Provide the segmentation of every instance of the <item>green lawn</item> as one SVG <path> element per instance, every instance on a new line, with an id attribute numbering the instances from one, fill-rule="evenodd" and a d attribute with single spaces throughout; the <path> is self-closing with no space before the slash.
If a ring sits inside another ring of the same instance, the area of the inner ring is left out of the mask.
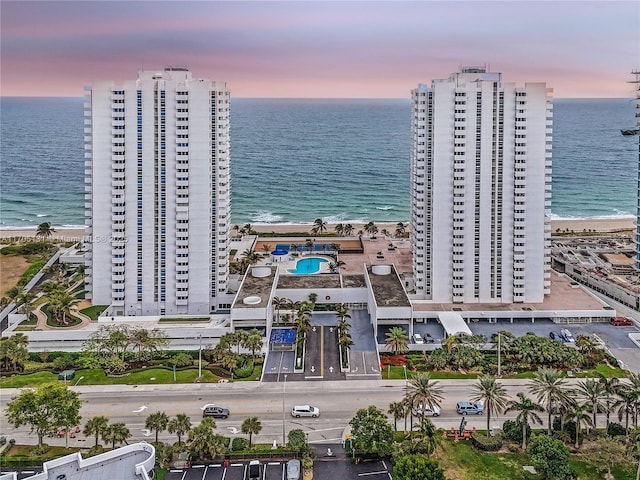
<path id="1" fill-rule="evenodd" d="M 523 466 L 530 465 L 528 455 L 520 453 L 486 452 L 481 452 L 472 447 L 470 442 L 462 441 L 457 444 L 450 440 L 442 441 L 434 456 L 445 471 L 447 480 L 490 480 L 523 479 Z M 603 474 L 596 471 L 594 467 L 579 456 L 573 455 L 570 460 L 570 464 L 578 471 L 578 480 L 599 480 L 603 479 Z M 624 480 L 634 478 L 634 472 L 633 465 L 626 468 L 618 467 L 612 471 L 616 480 Z"/>
<path id="2" fill-rule="evenodd" d="M 107 377 L 101 369 L 77 370 L 74 380 L 69 383 L 74 385 L 81 377 L 85 377 L 79 381 L 79 385 L 108 385 L 112 384 L 129 385 L 158 384 L 187 383 L 194 383 L 198 373 L 198 368 L 190 369 L 176 372 L 176 381 L 173 380 L 173 372 L 170 370 L 150 368 L 140 372 L 136 372 L 122 377 Z M 0 388 L 14 388 L 31 387 L 50 382 L 57 381 L 57 375 L 49 372 L 40 372 L 32 374 L 9 377 L 0 380 Z M 207 370 L 203 370 L 201 383 L 216 383 L 220 378 Z"/>
<path id="3" fill-rule="evenodd" d="M 93 305 L 95 306 L 88 307 L 79 311 L 90 318 L 92 319 L 90 320 L 96 321 L 98 317 L 107 307 L 106 305 Z"/>
<path id="4" fill-rule="evenodd" d="M 575 375 L 576 377 L 587 378 L 592 378 L 596 377 L 596 373 L 602 373 L 606 378 L 610 378 L 614 377 L 619 378 L 625 378 L 629 376 L 629 372 L 620 368 L 612 367 L 606 364 L 599 364 L 593 369 L 585 370 Z"/>

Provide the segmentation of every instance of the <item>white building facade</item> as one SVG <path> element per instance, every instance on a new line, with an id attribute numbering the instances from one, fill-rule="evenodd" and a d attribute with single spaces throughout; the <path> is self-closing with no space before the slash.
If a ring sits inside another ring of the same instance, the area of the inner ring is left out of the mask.
<path id="1" fill-rule="evenodd" d="M 528 83 L 519 88 L 512 84 L 503 84 L 500 73 L 487 72 L 485 67 L 470 67 L 441 80 L 433 80 L 431 86 L 420 85 L 412 93 L 411 219 L 410 235 L 412 244 L 415 299 L 444 303 L 500 303 L 541 302 L 550 289 L 550 227 L 547 222 L 551 203 L 552 92 L 544 83 Z"/>
<path id="2" fill-rule="evenodd" d="M 89 240 L 86 244 L 86 288 L 93 305 L 111 305 L 111 315 L 207 315 L 217 310 L 230 308 L 231 298 L 227 294 L 228 276 L 230 203 L 229 136 L 229 91 L 224 83 L 194 77 L 187 69 L 170 67 L 164 70 L 139 72 L 137 79 L 119 84 L 112 82 L 98 82 L 87 88 L 85 96 L 85 211 Z"/>

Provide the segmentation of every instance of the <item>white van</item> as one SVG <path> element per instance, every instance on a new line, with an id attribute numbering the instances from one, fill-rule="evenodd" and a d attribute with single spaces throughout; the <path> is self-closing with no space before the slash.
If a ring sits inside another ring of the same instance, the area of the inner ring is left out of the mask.
<path id="1" fill-rule="evenodd" d="M 311 417 L 316 418 L 319 416 L 320 412 L 318 408 L 313 406 L 307 405 L 300 405 L 298 406 L 294 406 L 291 412 L 291 415 L 296 418 L 305 417 Z"/>

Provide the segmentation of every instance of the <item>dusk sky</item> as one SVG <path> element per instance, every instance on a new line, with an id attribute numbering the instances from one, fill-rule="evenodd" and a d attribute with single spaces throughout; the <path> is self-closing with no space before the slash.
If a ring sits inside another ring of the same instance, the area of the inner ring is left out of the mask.
<path id="1" fill-rule="evenodd" d="M 353 2 L 191 1 L 1 1 L 0 92 L 1 96 L 83 96 L 83 87 L 94 81 L 134 79 L 140 69 L 154 70 L 168 66 L 187 66 L 195 76 L 226 81 L 234 97 L 381 98 L 407 98 L 417 83 L 429 83 L 434 78 L 446 78 L 461 65 L 488 65 L 492 71 L 502 72 L 504 82 L 547 82 L 557 98 L 578 97 L 632 97 L 630 70 L 640 68 L 640 1 L 519 1 L 499 2 L 477 1 L 365 1 Z"/>

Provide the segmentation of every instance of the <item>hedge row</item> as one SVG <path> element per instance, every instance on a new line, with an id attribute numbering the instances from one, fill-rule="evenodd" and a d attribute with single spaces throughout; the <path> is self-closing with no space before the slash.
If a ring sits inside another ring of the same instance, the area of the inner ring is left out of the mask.
<path id="1" fill-rule="evenodd" d="M 502 447 L 503 439 L 502 434 L 498 434 L 493 436 L 487 436 L 483 434 L 477 432 L 471 434 L 471 441 L 474 447 L 475 447 L 482 451 L 498 451 Z"/>

